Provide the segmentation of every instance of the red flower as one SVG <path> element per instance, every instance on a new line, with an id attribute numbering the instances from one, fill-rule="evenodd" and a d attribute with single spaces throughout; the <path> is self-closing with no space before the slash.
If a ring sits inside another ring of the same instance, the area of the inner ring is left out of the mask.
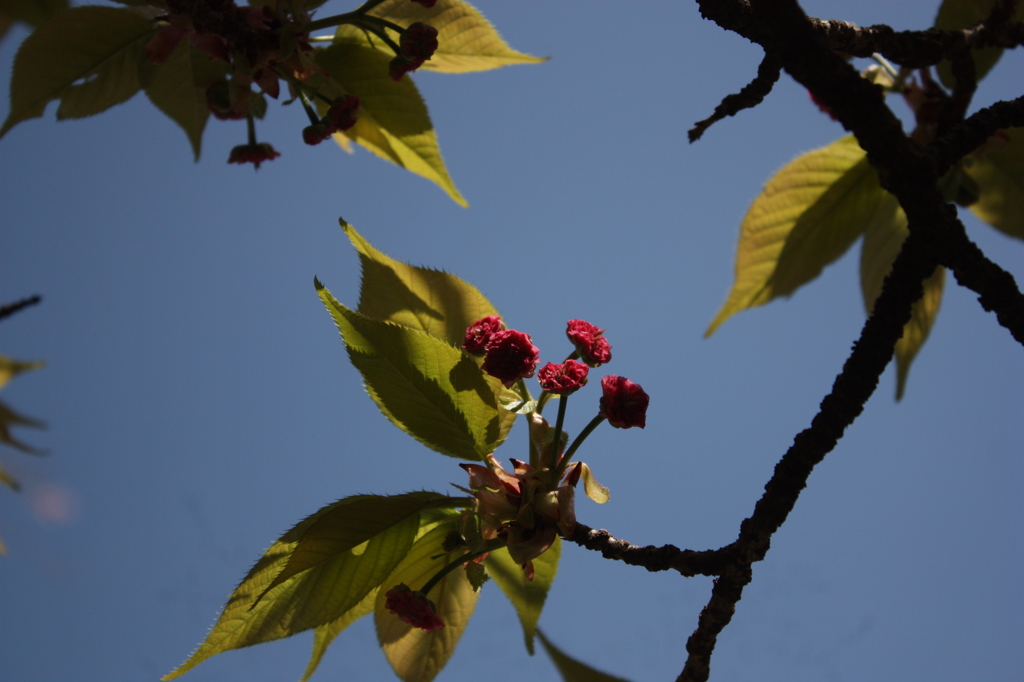
<path id="1" fill-rule="evenodd" d="M 553 394 L 566 395 L 573 393 L 587 383 L 589 369 L 586 364 L 570 359 L 560 365 L 549 362 L 538 371 L 538 379 L 542 389 Z"/>
<path id="2" fill-rule="evenodd" d="M 309 145 L 316 145 L 331 136 L 333 131 L 330 125 L 321 122 L 305 127 L 302 132 L 304 142 Z"/>
<path id="3" fill-rule="evenodd" d="M 603 393 L 600 403 L 600 411 L 599 416 L 605 417 L 611 425 L 618 428 L 645 427 L 646 410 L 649 404 L 649 397 L 639 385 L 625 378 L 607 374 L 601 381 Z"/>
<path id="4" fill-rule="evenodd" d="M 264 143 L 238 145 L 231 150 L 228 163 L 253 163 L 257 170 L 262 162 L 272 160 L 280 156 L 280 153 L 276 152 L 270 144 Z"/>
<path id="5" fill-rule="evenodd" d="M 435 605 L 421 593 L 417 591 L 412 591 L 406 584 L 400 584 L 387 592 L 385 606 L 392 613 L 399 616 L 402 621 L 415 627 L 428 631 L 444 629 L 445 625 L 436 613 Z"/>
<path id="6" fill-rule="evenodd" d="M 327 113 L 325 118 L 330 125 L 334 127 L 335 131 L 342 131 L 347 130 L 356 124 L 356 112 L 360 107 L 361 103 L 358 97 L 351 95 L 346 95 L 342 97 L 336 98 Z"/>
<path id="7" fill-rule="evenodd" d="M 430 26 L 421 22 L 415 22 L 405 29 L 400 36 L 400 52 L 389 64 L 389 76 L 396 81 L 400 81 L 404 74 L 418 69 L 424 61 L 429 60 L 438 47 L 437 30 Z"/>
<path id="8" fill-rule="evenodd" d="M 437 36 L 439 32 L 434 28 L 421 22 L 415 22 L 407 27 L 400 36 L 400 45 L 403 55 L 411 61 L 418 61 L 420 65 L 424 60 L 429 60 L 438 48 Z"/>
<path id="9" fill-rule="evenodd" d="M 568 338 L 572 342 L 583 361 L 591 367 L 596 367 L 611 361 L 611 346 L 603 336 L 603 330 L 583 320 L 574 319 L 568 321 L 566 333 Z"/>
<path id="10" fill-rule="evenodd" d="M 503 324 L 499 316 L 495 315 L 489 315 L 475 322 L 466 329 L 465 339 L 462 348 L 472 354 L 482 355 L 488 342 L 495 333 L 502 330 Z"/>
<path id="11" fill-rule="evenodd" d="M 499 379 L 508 389 L 520 379 L 533 377 L 539 358 L 539 349 L 533 345 L 531 337 L 527 334 L 514 330 L 496 331 L 485 346 L 486 355 L 482 368 L 484 372 Z"/>

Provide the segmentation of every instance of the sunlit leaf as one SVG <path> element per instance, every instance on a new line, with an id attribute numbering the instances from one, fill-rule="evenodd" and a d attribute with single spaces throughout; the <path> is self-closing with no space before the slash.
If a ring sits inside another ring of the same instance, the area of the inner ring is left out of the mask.
<path id="1" fill-rule="evenodd" d="M 381 410 L 394 424 L 427 446 L 443 454 L 469 460 L 479 460 L 494 450 L 501 437 L 499 426 L 502 411 L 497 405 L 492 388 L 473 359 L 463 351 L 421 331 L 392 323 L 371 319 L 340 304 L 317 280 L 317 291 L 341 332 L 352 363 L 363 375 L 368 392 Z"/>
<path id="2" fill-rule="evenodd" d="M 486 70 L 515 64 L 544 62 L 547 58 L 539 58 L 516 51 L 509 47 L 490 23 L 478 10 L 462 0 L 438 0 L 432 9 L 407 0 L 386 0 L 368 13 L 373 16 L 384 18 L 404 27 L 416 22 L 426 23 L 438 31 L 438 50 L 419 68 L 438 72 L 457 73 Z M 385 54 L 388 59 L 394 56 L 393 51 L 376 36 L 367 37 L 365 32 L 350 25 L 342 25 L 337 28 L 336 40 L 374 46 Z"/>
<path id="3" fill-rule="evenodd" d="M 1024 240 L 1024 128 L 1010 128 L 991 138 L 988 143 L 965 161 L 965 171 L 979 186 L 979 199 L 969 207 L 979 218 L 1007 234 Z M 1002 134 L 1010 139 L 1003 139 Z"/>
<path id="4" fill-rule="evenodd" d="M 153 104 L 183 129 L 189 140 L 196 160 L 200 157 L 202 135 L 209 116 L 206 95 L 207 88 L 225 75 L 227 67 L 226 62 L 211 59 L 197 50 L 189 40 L 183 40 L 164 63 L 155 66 L 145 61 L 141 70 L 143 87 L 147 96 Z"/>
<path id="5" fill-rule="evenodd" d="M 343 134 L 375 154 L 436 183 L 457 203 L 463 206 L 468 205 L 456 188 L 446 169 L 426 106 L 411 78 L 405 77 L 396 83 L 388 74 L 389 57 L 379 51 L 354 43 L 338 43 L 314 52 L 317 63 L 329 72 L 329 76 L 314 80 L 326 97 L 332 98 L 345 94 L 356 95 L 361 101 L 356 124 Z"/>
<path id="6" fill-rule="evenodd" d="M 609 489 L 600 484 L 593 475 L 588 465 L 581 463 L 582 471 L 581 470 L 582 479 L 586 496 L 596 503 L 603 504 L 609 501 L 610 495 Z"/>
<path id="7" fill-rule="evenodd" d="M 934 27 L 945 30 L 959 30 L 971 27 L 982 22 L 990 15 L 997 0 L 943 0 L 938 11 Z M 975 63 L 976 78 L 979 82 L 1001 57 L 1002 49 L 995 46 L 972 51 Z M 955 86 L 955 79 L 952 74 L 950 62 L 945 59 L 936 66 L 942 84 L 951 89 Z M 1024 20 L 1024 6 L 1018 2 L 1015 17 L 1016 21 Z"/>
<path id="8" fill-rule="evenodd" d="M 10 86 L 10 112 L 0 132 L 0 137 L 16 124 L 27 119 L 42 116 L 47 102 L 69 96 L 68 111 L 58 111 L 58 117 L 93 114 L 127 99 L 137 90 L 137 63 L 131 64 L 130 54 L 138 54 L 139 45 L 156 31 L 152 23 L 131 9 L 92 6 L 71 8 L 57 15 L 28 36 L 16 54 Z M 76 83 L 85 78 L 83 85 Z"/>
<path id="9" fill-rule="evenodd" d="M 512 604 L 516 611 L 523 629 L 526 647 L 531 656 L 534 652 L 534 638 L 543 606 L 556 574 L 561 551 L 561 539 L 556 537 L 554 544 L 545 552 L 533 560 L 534 572 L 534 580 L 528 581 L 522 568 L 510 556 L 507 548 L 502 548 L 489 554 L 484 563 L 487 572 Z"/>
<path id="10" fill-rule="evenodd" d="M 23 452 L 34 454 L 39 454 L 43 452 L 16 439 L 10 432 L 12 426 L 23 426 L 40 429 L 45 428 L 44 422 L 22 415 L 9 407 L 4 403 L 0 401 L 0 442 Z M 0 390 L 12 379 L 22 373 L 38 369 L 44 366 L 43 361 L 20 361 L 0 355 Z M 6 474 L 0 477 L 0 481 L 14 488 L 18 487 L 14 480 Z"/>
<path id="11" fill-rule="evenodd" d="M 316 628 L 314 632 L 314 642 L 312 655 L 305 672 L 299 682 L 307 682 L 319 665 L 328 647 L 338 635 L 354 622 L 374 611 L 379 587 L 370 591 L 359 604 L 348 611 L 341 618 Z"/>
<path id="12" fill-rule="evenodd" d="M 567 655 L 560 650 L 546 637 L 542 631 L 538 630 L 536 634 L 561 675 L 564 682 L 629 682 L 623 678 L 615 677 L 599 671 Z"/>
<path id="13" fill-rule="evenodd" d="M 884 196 L 878 205 L 875 213 L 866 225 L 861 257 L 861 283 L 866 309 L 871 311 L 903 242 L 908 234 L 907 218 L 894 196 L 880 189 Z M 900 400 L 904 393 L 910 366 L 926 340 L 939 310 L 943 289 L 945 268 L 939 266 L 924 283 L 924 296 L 912 307 L 911 320 L 904 326 L 903 335 L 896 345 L 897 382 L 896 399 Z"/>
<path id="14" fill-rule="evenodd" d="M 375 620 L 378 638 L 385 655 L 398 677 L 405 682 L 431 682 L 443 668 L 452 654 L 475 608 L 478 596 L 462 568 L 454 569 L 426 595 L 435 605 L 437 614 L 446 626 L 442 629 L 428 632 L 408 625 L 385 608 L 386 591 L 402 583 L 414 590 L 419 589 L 442 568 L 463 554 L 462 550 L 444 554 L 442 544 L 448 534 L 456 525 L 453 517 L 449 522 L 440 524 L 417 540 L 403 561 L 381 585 L 375 608 Z"/>
<path id="15" fill-rule="evenodd" d="M 489 300 L 474 286 L 454 275 L 438 270 L 410 265 L 396 261 L 376 249 L 350 225 L 341 220 L 341 226 L 359 254 L 362 267 L 362 278 L 358 311 L 367 317 L 393 322 L 425 332 L 454 346 L 462 346 L 467 326 L 486 316 L 499 314 Z"/>
<path id="16" fill-rule="evenodd" d="M 346 617 L 349 610 L 358 608 L 363 599 L 383 581 L 407 554 L 420 528 L 420 512 L 435 504 L 447 504 L 450 498 L 435 493 L 420 492 L 390 497 L 363 495 L 343 499 L 320 510 L 298 524 L 268 549 L 231 596 L 220 617 L 202 645 L 183 665 L 162 679 L 169 680 L 179 676 L 213 655 L 229 650 L 286 637 L 308 629 L 328 625 Z M 278 575 L 289 568 L 294 559 L 306 568 L 282 581 L 277 580 Z M 296 552 L 302 546 L 304 552 L 296 559 Z M 307 532 L 314 536 L 305 543 Z"/>
<path id="17" fill-rule="evenodd" d="M 868 163 L 863 151 L 852 137 L 845 137 L 827 146 L 802 155 L 777 172 L 754 201 L 742 222 L 735 267 L 735 280 L 727 300 L 705 333 L 708 337 L 728 318 L 737 312 L 762 305 L 780 296 L 789 296 L 799 287 L 817 277 L 823 268 L 843 254 L 862 233 L 866 220 L 872 215 L 880 195 L 877 174 Z"/>

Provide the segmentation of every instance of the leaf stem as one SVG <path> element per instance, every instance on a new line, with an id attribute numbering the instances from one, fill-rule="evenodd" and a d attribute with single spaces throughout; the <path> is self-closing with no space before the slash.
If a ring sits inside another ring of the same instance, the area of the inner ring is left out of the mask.
<path id="1" fill-rule="evenodd" d="M 419 590 L 423 595 L 427 595 L 441 580 L 457 567 L 462 566 L 471 561 L 490 552 L 505 546 L 505 542 L 496 538 L 487 542 L 483 549 L 473 552 L 468 552 L 444 567 L 436 574 Z"/>
<path id="2" fill-rule="evenodd" d="M 588 423 L 572 443 L 567 450 L 558 464 L 557 469 L 558 478 L 560 478 L 565 469 L 568 462 L 582 443 L 605 419 L 604 415 L 598 414 Z"/>

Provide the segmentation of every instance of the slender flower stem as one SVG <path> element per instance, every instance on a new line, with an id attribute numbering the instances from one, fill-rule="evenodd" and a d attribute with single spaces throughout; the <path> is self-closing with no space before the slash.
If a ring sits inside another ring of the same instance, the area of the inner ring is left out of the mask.
<path id="1" fill-rule="evenodd" d="M 569 447 L 558 464 L 557 473 L 559 478 L 564 471 L 568 462 L 582 443 L 601 423 L 606 418 L 602 415 L 598 413 L 584 428 Z"/>
<path id="2" fill-rule="evenodd" d="M 558 461 L 558 447 L 561 440 L 560 436 L 562 431 L 567 404 L 568 395 L 563 395 L 560 399 L 555 429 L 553 437 L 549 459 L 548 467 L 554 467 Z"/>
<path id="3" fill-rule="evenodd" d="M 257 145 L 255 130 L 254 118 L 250 113 L 247 117 L 248 143 L 251 147 Z"/>
<path id="4" fill-rule="evenodd" d="M 505 546 L 505 542 L 496 538 L 487 542 L 484 549 L 474 552 L 467 553 L 445 566 L 436 574 L 419 590 L 423 595 L 427 595 L 444 577 L 456 568 L 490 552 Z"/>

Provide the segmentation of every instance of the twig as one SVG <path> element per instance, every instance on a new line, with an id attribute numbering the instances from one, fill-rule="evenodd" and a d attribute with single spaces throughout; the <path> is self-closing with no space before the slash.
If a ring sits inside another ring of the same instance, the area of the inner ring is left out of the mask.
<path id="1" fill-rule="evenodd" d="M 766 53 L 758 68 L 758 73 L 754 79 L 737 93 L 726 96 L 716 108 L 711 116 L 696 123 L 688 133 L 689 142 L 693 143 L 701 137 L 708 127 L 728 116 L 732 116 L 744 109 L 752 108 L 760 104 L 769 93 L 781 74 L 781 63 L 772 55 Z"/>

